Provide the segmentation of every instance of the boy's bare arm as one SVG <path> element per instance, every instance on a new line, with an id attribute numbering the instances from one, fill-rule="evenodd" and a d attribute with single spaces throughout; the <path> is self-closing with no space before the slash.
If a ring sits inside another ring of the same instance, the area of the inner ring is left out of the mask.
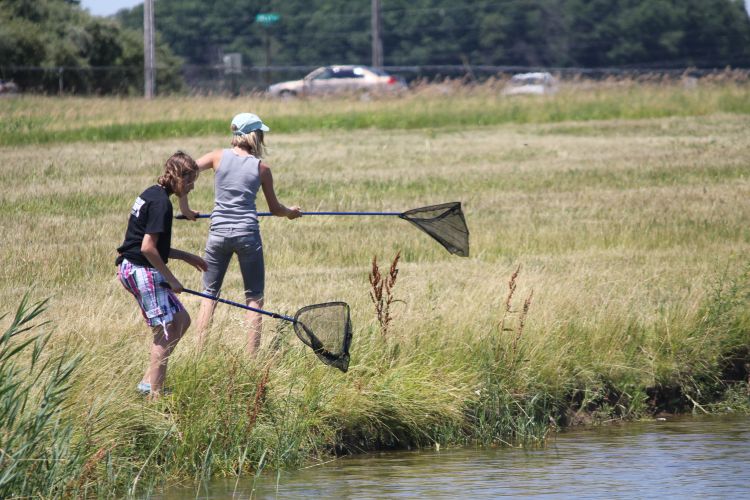
<path id="1" fill-rule="evenodd" d="M 159 233 L 147 233 L 144 236 L 141 248 L 142 253 L 155 269 L 161 273 L 167 281 L 174 292 L 179 293 L 183 291 L 183 286 L 176 278 L 169 269 L 159 254 L 157 247 L 157 243 L 159 238 Z"/>
<path id="2" fill-rule="evenodd" d="M 170 258 L 181 260 L 193 266 L 198 270 L 203 272 L 207 271 L 207 264 L 204 259 L 197 255 L 191 253 L 176 249 L 170 249 Z"/>

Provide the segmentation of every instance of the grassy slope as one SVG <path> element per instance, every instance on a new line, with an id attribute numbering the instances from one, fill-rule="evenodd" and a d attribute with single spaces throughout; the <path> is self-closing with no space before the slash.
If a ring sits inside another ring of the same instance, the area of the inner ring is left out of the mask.
<path id="1" fill-rule="evenodd" d="M 659 87 L 649 92 L 599 94 L 591 103 L 579 97 L 507 102 L 469 95 L 372 102 L 240 102 L 229 100 L 165 100 L 144 106 L 138 101 L 40 100 L 57 119 L 47 122 L 25 139 L 108 127 L 109 115 L 127 125 L 142 120 L 175 124 L 183 113 L 188 120 L 226 118 L 240 107 L 256 110 L 272 124 L 295 123 L 306 132 L 270 134 L 270 157 L 280 198 L 308 209 L 401 210 L 452 200 L 462 200 L 471 231 L 472 258 L 451 257 L 429 238 L 400 220 L 309 217 L 297 221 L 263 220 L 267 275 L 267 309 L 291 314 L 304 304 L 340 299 L 351 303 L 355 328 L 352 368 L 346 376 L 319 364 L 283 323 L 266 321 L 265 356 L 253 361 L 243 356 L 241 313 L 220 306 L 209 351 L 201 355 L 190 337 L 178 349 L 169 371 L 174 397 L 155 405 L 142 404 L 133 390 L 146 360 L 146 331 L 133 303 L 114 279 L 114 249 L 123 236 L 127 209 L 136 194 L 155 179 L 165 158 L 178 147 L 196 155 L 225 144 L 226 135 L 143 140 L 2 146 L 0 218 L 4 264 L 0 269 L 0 301 L 13 305 L 24 291 L 51 299 L 55 353 L 66 346 L 85 355 L 73 392 L 70 414 L 101 466 L 82 484 L 130 486 L 145 463 L 141 481 L 188 475 L 228 474 L 266 466 L 288 466 L 324 456 L 339 446 L 354 450 L 374 447 L 542 439 L 552 418 L 558 426 L 588 417 L 639 417 L 653 408 L 706 408 L 725 395 L 720 381 L 728 354 L 747 352 L 750 319 L 747 308 L 750 199 L 748 115 L 722 113 L 722 103 L 747 91 L 733 86 L 707 90 L 678 116 L 644 119 L 687 94 Z M 368 274 L 373 256 L 385 267 L 399 250 L 402 254 L 389 335 L 382 337 L 369 296 Z M 313 130 L 327 114 L 343 120 L 352 112 L 384 124 L 399 117 L 430 117 L 431 126 L 410 130 L 385 128 Z M 206 232 L 205 222 L 175 224 L 174 245 L 195 252 L 201 251 Z M 445 126 L 449 109 L 467 119 L 517 110 L 493 123 L 517 120 L 524 123 L 486 126 Z M 39 120 L 39 100 L 0 103 L 18 122 Z M 211 174 L 199 179 L 192 207 L 211 209 Z M 199 275 L 178 262 L 173 269 L 187 286 L 199 288 Z M 228 277 L 225 297 L 240 300 L 240 278 L 235 268 Z M 643 109 L 637 120 L 612 119 L 608 106 L 623 110 Z M 514 295 L 508 300 L 508 279 L 520 265 Z M 184 297 L 194 315 L 198 301 Z M 531 297 L 522 328 L 524 301 Z"/>

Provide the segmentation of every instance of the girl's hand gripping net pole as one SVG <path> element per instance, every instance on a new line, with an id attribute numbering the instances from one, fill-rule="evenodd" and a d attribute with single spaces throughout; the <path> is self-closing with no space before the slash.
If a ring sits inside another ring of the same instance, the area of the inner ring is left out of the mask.
<path id="1" fill-rule="evenodd" d="M 302 212 L 304 216 L 315 215 L 373 216 L 396 216 L 411 223 L 441 244 L 446 250 L 452 254 L 464 257 L 469 257 L 469 232 L 461 206 L 461 202 L 452 202 L 413 209 L 402 213 L 396 212 Z M 259 212 L 257 216 L 271 216 L 271 213 Z M 211 214 L 199 214 L 197 218 L 208 218 Z M 177 214 L 176 219 L 185 219 L 185 215 Z"/>

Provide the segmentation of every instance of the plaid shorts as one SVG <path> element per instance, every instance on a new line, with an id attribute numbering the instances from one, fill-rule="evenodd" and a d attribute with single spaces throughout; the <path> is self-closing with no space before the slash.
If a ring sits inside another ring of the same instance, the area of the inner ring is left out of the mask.
<path id="1" fill-rule="evenodd" d="M 161 281 L 166 281 L 162 275 L 154 268 L 138 266 L 124 258 L 118 269 L 118 278 L 125 288 L 136 298 L 147 324 L 152 327 L 157 326 L 165 326 L 174 319 L 174 315 L 180 311 L 184 310 L 184 306 L 180 302 L 174 292 L 159 285 Z"/>

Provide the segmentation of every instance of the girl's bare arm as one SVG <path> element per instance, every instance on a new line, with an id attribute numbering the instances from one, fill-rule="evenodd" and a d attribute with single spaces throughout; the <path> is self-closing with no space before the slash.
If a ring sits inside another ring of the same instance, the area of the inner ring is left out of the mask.
<path id="1" fill-rule="evenodd" d="M 262 188 L 271 213 L 276 216 L 292 219 L 298 218 L 302 215 L 298 206 L 287 207 L 279 202 L 276 196 L 273 185 L 273 179 L 270 167 L 264 163 L 262 161 L 259 166 L 261 183 Z"/>
<path id="2" fill-rule="evenodd" d="M 199 158 L 196 162 L 200 173 L 210 168 L 217 169 L 221 160 L 222 150 L 218 149 L 206 154 Z M 179 202 L 180 212 L 189 220 L 195 221 L 200 212 L 190 210 L 188 199 L 188 194 L 179 197 Z"/>

